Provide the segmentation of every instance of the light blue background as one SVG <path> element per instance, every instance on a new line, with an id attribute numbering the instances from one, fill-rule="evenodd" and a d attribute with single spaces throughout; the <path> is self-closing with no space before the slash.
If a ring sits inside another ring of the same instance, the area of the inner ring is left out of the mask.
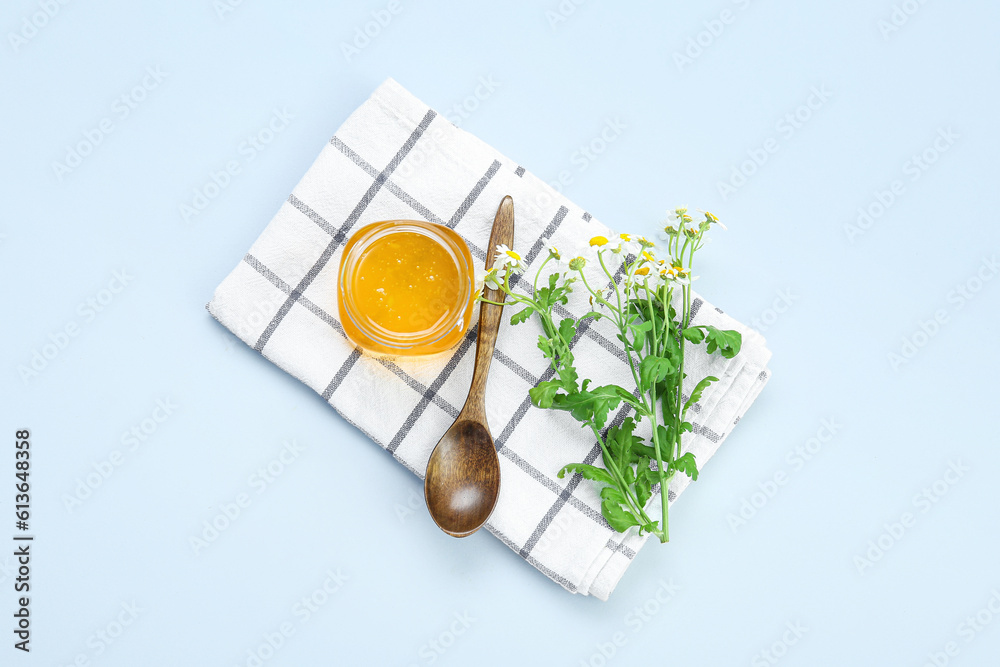
<path id="1" fill-rule="evenodd" d="M 13 431 L 26 426 L 33 432 L 33 652 L 23 656 L 5 630 L 0 664 L 69 665 L 81 653 L 94 665 L 238 665 L 285 621 L 296 631 L 264 665 L 429 664 L 428 641 L 447 637 L 456 612 L 475 620 L 433 664 L 635 664 L 641 659 L 684 666 L 770 664 L 761 655 L 796 621 L 808 630 L 778 662 L 782 665 L 921 665 L 952 640 L 961 651 L 948 664 L 986 666 L 1000 654 L 1000 617 L 965 641 L 958 628 L 1000 589 L 996 352 L 1000 280 L 987 281 L 960 309 L 953 291 L 1000 249 L 997 216 L 998 4 L 926 2 L 892 34 L 878 29 L 893 13 L 893 1 L 656 3 L 564 2 L 565 20 L 551 23 L 560 3 L 401 2 L 398 14 L 350 61 L 340 50 L 386 3 L 244 2 L 220 18 L 212 3 L 71 2 L 17 50 L 7 36 L 40 9 L 37 0 L 11 0 L 0 10 L 2 309 L 0 540 L 13 533 Z M 457 542 L 436 531 L 419 500 L 420 484 L 305 387 L 227 334 L 203 309 L 215 287 L 240 259 L 340 123 L 389 75 L 444 114 L 474 93 L 481 76 L 500 83 L 461 125 L 546 180 L 568 171 L 564 192 L 612 228 L 654 233 L 669 206 L 708 208 L 729 225 L 702 255 L 698 291 L 744 322 L 765 317 L 774 378 L 731 438 L 674 508 L 669 546 L 646 545 L 608 602 L 567 594 L 485 532 Z M 209 547 L 195 556 L 188 538 L 244 491 L 253 502 Z M 178 208 L 234 158 L 243 169 L 200 215 L 185 223 Z M 887 212 L 851 244 L 843 228 L 897 179 L 906 187 Z M 51 166 L 106 117 L 115 129 L 61 182 Z M 724 201 L 716 184 L 772 136 L 779 150 Z M 125 460 L 80 506 L 68 512 L 63 499 L 117 448 Z M 17 370 L 70 322 L 81 329 L 38 375 L 23 382 Z M 906 511 L 917 521 L 863 574 L 854 560 Z M 779 470 L 788 482 L 735 532 L 726 518 Z M 276 457 L 288 438 L 305 449 L 259 496 L 247 477 Z M 239 144 L 266 126 L 275 107 L 294 114 L 289 126 L 248 163 Z M 134 452 L 119 441 L 168 397 L 180 407 Z M 291 610 L 337 569 L 350 578 L 306 623 Z M 888 357 L 941 309 L 948 319 L 908 362 L 893 370 Z M 797 471 L 785 455 L 815 435 L 825 417 L 843 426 L 812 460 Z M 627 127 L 584 172 L 573 155 L 615 117 Z M 903 169 L 947 127 L 959 137 L 916 182 Z M 167 76 L 125 119 L 111 107 L 157 65 Z M 122 269 L 135 278 L 90 322 L 79 308 Z M 944 476 L 952 460 L 970 468 L 927 513 L 912 498 Z M 637 630 L 632 610 L 648 601 L 660 579 L 672 579 L 681 590 Z M 814 85 L 832 94 L 790 138 L 776 124 L 806 102 Z M 727 8 L 731 21 L 683 68 L 673 59 Z M 100 656 L 96 636 L 133 600 L 142 611 Z M 8 620 L 14 604 L 10 558 L 0 555 L 0 611 Z M 595 653 L 619 631 L 627 640 L 609 660 Z M 786 289 L 793 304 L 775 318 L 768 310 Z"/>

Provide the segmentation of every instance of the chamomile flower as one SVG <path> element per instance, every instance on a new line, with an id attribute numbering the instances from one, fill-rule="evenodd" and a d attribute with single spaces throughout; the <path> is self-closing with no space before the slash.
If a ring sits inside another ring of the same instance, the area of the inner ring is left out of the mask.
<path id="1" fill-rule="evenodd" d="M 677 208 L 670 212 L 668 212 L 667 223 L 678 227 L 683 227 L 684 224 L 692 222 L 693 218 L 688 213 L 686 208 L 680 207 L 682 208 Z"/>
<path id="2" fill-rule="evenodd" d="M 499 244 L 496 249 L 496 258 L 492 268 L 497 271 L 505 269 L 505 267 L 510 266 L 511 270 L 517 273 L 524 273 L 524 268 L 521 255 L 504 244 Z"/>
<path id="3" fill-rule="evenodd" d="M 558 248 L 549 241 L 545 241 L 545 246 L 549 254 L 553 259 L 558 261 L 561 260 L 561 254 Z"/>
<path id="4" fill-rule="evenodd" d="M 608 240 L 606 237 L 598 235 L 591 238 L 588 244 L 592 247 L 602 247 L 608 244 Z"/>
<path id="5" fill-rule="evenodd" d="M 483 278 L 484 285 L 495 290 L 499 290 L 503 284 L 503 279 L 498 272 L 498 268 L 491 268 L 486 273 Z"/>
<path id="6" fill-rule="evenodd" d="M 722 228 L 723 230 L 727 230 L 727 227 L 722 223 L 719 220 L 715 215 L 707 211 L 702 211 L 707 221 L 710 225 L 715 224 Z"/>
<path id="7" fill-rule="evenodd" d="M 611 248 L 612 252 L 617 254 L 620 253 L 627 256 L 636 254 L 640 248 L 640 245 L 636 239 L 631 234 L 619 234 L 618 236 L 616 245 Z"/>

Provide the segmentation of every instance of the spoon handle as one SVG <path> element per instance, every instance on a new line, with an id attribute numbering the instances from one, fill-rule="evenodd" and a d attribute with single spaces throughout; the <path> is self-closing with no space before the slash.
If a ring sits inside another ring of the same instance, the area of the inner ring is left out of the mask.
<path id="1" fill-rule="evenodd" d="M 485 405 L 485 397 L 486 381 L 501 321 L 503 306 L 489 303 L 481 303 L 473 377 L 469 394 L 462 412 L 466 418 L 476 418 L 486 424 Z M 514 210 L 512 198 L 508 194 L 501 202 L 497 210 L 488 245 L 486 267 L 488 271 L 495 261 L 497 245 L 503 244 L 509 247 L 513 246 L 514 226 Z M 507 295 L 501 290 L 496 290 L 484 286 L 483 291 L 484 298 L 502 303 Z"/>

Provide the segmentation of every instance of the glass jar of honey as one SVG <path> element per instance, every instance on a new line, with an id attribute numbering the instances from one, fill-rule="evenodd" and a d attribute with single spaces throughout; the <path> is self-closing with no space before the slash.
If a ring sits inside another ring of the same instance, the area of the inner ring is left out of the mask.
<path id="1" fill-rule="evenodd" d="M 389 220 L 366 225 L 353 234 L 346 244 L 341 260 L 338 285 L 339 316 L 347 335 L 357 345 L 371 352 L 392 355 L 430 354 L 446 350 L 458 342 L 469 327 L 474 295 L 474 268 L 469 248 L 458 234 L 443 225 L 413 220 Z"/>

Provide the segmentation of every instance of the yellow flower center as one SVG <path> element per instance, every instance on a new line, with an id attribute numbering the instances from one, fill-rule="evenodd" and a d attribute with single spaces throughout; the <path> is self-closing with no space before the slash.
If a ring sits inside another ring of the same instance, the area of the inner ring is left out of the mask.
<path id="1" fill-rule="evenodd" d="M 638 275 L 647 275 L 649 272 L 649 268 L 648 266 L 644 266 L 638 269 L 634 272 Z"/>
<path id="2" fill-rule="evenodd" d="M 505 251 L 508 256 L 518 261 L 521 261 L 521 257 L 518 253 L 513 250 L 509 250 Z"/>
<path id="3" fill-rule="evenodd" d="M 598 247 L 606 245 L 608 243 L 608 239 L 603 236 L 595 236 L 589 240 L 589 245 L 593 247 L 596 246 Z"/>

